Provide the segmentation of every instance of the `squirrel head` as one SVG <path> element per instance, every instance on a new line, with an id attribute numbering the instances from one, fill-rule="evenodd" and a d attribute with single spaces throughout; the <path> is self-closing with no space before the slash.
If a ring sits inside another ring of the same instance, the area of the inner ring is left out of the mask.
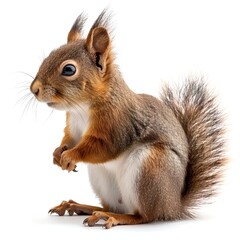
<path id="1" fill-rule="evenodd" d="M 91 28 L 86 38 L 82 38 L 82 32 L 83 26 L 86 20 L 85 16 L 82 14 L 77 18 L 68 34 L 67 42 L 68 43 L 51 52 L 49 56 L 43 61 L 35 78 L 30 87 L 31 91 L 40 102 L 45 102 L 51 107 L 58 109 L 67 110 L 73 108 L 82 103 L 91 102 L 95 99 L 106 94 L 108 85 L 107 82 L 110 77 L 113 60 L 113 56 L 111 50 L 111 42 L 107 27 L 109 16 L 106 16 L 106 11 L 104 10 L 99 16 Z"/>

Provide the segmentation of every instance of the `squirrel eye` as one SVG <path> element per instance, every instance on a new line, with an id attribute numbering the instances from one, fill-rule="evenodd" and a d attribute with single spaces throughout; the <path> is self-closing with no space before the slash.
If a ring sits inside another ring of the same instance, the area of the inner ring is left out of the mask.
<path id="1" fill-rule="evenodd" d="M 64 76 L 73 76 L 76 72 L 76 67 L 75 66 L 71 64 L 68 64 L 64 66 L 62 70 L 62 73 L 60 73 Z"/>

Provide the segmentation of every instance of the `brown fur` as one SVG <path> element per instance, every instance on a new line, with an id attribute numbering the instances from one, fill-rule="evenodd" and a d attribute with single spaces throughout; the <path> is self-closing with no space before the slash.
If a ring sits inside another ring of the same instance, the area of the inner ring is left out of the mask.
<path id="1" fill-rule="evenodd" d="M 69 171 L 74 170 L 78 162 L 84 162 L 94 164 L 99 164 L 112 161 L 128 150 L 138 145 L 148 146 L 150 153 L 139 170 L 136 180 L 136 188 L 139 205 L 134 214 L 120 214 L 108 212 L 115 206 L 109 206 L 102 200 L 103 208 L 95 207 L 79 204 L 71 200 L 51 209 L 49 213 L 56 213 L 62 215 L 67 211 L 71 214 L 93 214 L 83 222 L 91 226 L 101 219 L 106 221 L 105 228 L 120 224 L 134 224 L 145 223 L 158 220 L 173 220 L 193 216 L 191 209 L 197 206 L 204 200 L 215 194 L 215 186 L 220 182 L 222 170 L 225 163 L 223 148 L 223 135 L 222 117 L 216 106 L 214 98 L 209 94 L 203 81 L 187 81 L 184 88 L 175 92 L 168 87 L 164 89 L 161 100 L 145 94 L 136 94 L 130 90 L 122 78 L 114 61 L 114 55 L 112 51 L 110 36 L 107 29 L 109 18 L 104 10 L 95 22 L 90 30 L 85 40 L 82 35 L 82 30 L 85 19 L 84 15 L 80 15 L 75 22 L 68 35 L 68 43 L 51 53 L 42 63 L 35 79 L 31 85 L 31 90 L 38 100 L 45 102 L 52 107 L 66 110 L 66 126 L 61 144 L 54 152 L 54 163 Z M 87 130 L 77 142 L 73 139 L 69 126 L 69 111 L 84 103 L 88 103 L 89 109 L 87 113 L 89 118 L 89 125 Z M 76 67 L 76 73 L 71 76 L 64 76 L 62 72 L 65 65 L 70 62 Z M 122 203 L 122 199 L 118 199 L 118 203 Z"/>

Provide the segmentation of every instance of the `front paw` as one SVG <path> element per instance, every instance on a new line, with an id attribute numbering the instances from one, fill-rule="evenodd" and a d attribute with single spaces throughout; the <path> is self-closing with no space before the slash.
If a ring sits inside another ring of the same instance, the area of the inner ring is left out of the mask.
<path id="1" fill-rule="evenodd" d="M 76 152 L 73 150 L 67 150 L 62 153 L 60 161 L 60 165 L 63 170 L 67 170 L 68 172 L 73 171 L 77 171 L 75 170 L 76 166 Z"/>
<path id="2" fill-rule="evenodd" d="M 61 167 L 60 161 L 62 153 L 67 150 L 68 150 L 68 149 L 67 145 L 63 145 L 58 147 L 54 150 L 53 155 L 53 163 Z"/>

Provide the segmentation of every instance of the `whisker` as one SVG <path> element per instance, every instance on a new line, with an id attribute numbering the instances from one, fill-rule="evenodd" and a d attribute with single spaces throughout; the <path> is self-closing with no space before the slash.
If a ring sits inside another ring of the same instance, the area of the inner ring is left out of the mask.
<path id="1" fill-rule="evenodd" d="M 35 101 L 36 103 L 36 100 L 33 95 L 28 101 L 25 106 L 22 113 L 21 118 L 22 119 L 24 115 L 28 112 L 30 107 L 32 106 L 32 108 Z M 31 95 L 29 94 L 26 96 L 28 97 Z M 25 98 L 26 100 L 26 97 Z"/>
<path id="2" fill-rule="evenodd" d="M 25 87 L 23 88 L 19 91 L 18 92 L 19 95 L 22 95 L 23 92 L 27 92 L 27 94 L 31 95 L 32 94 L 29 90 L 29 88 Z"/>
<path id="3" fill-rule="evenodd" d="M 19 99 L 17 101 L 14 106 L 15 106 L 21 103 L 24 103 L 27 99 L 28 98 L 30 97 L 31 93 L 30 92 L 24 95 Z"/>
<path id="4" fill-rule="evenodd" d="M 24 74 L 32 78 L 33 80 L 34 78 L 32 75 L 22 71 L 18 71 L 18 73 Z"/>
<path id="5" fill-rule="evenodd" d="M 16 84 L 14 88 L 25 88 L 29 90 L 30 88 L 30 82 L 28 81 L 22 81 L 24 82 L 20 82 Z"/>
<path id="6" fill-rule="evenodd" d="M 46 120 L 46 122 L 50 119 L 53 114 L 54 110 L 53 108 L 52 108 L 50 113 Z"/>
<path id="7" fill-rule="evenodd" d="M 21 109 L 22 111 L 21 116 L 21 120 L 25 114 L 28 113 L 29 109 L 31 108 L 36 110 L 36 103 L 37 103 L 36 99 L 32 93 L 30 91 L 30 85 L 32 81 L 34 78 L 32 75 L 23 71 L 18 71 L 15 73 L 20 74 L 22 74 L 30 78 L 30 80 L 26 80 L 20 81 L 15 84 L 14 89 L 17 89 L 16 95 L 19 96 L 14 105 L 14 107 L 21 105 Z"/>

